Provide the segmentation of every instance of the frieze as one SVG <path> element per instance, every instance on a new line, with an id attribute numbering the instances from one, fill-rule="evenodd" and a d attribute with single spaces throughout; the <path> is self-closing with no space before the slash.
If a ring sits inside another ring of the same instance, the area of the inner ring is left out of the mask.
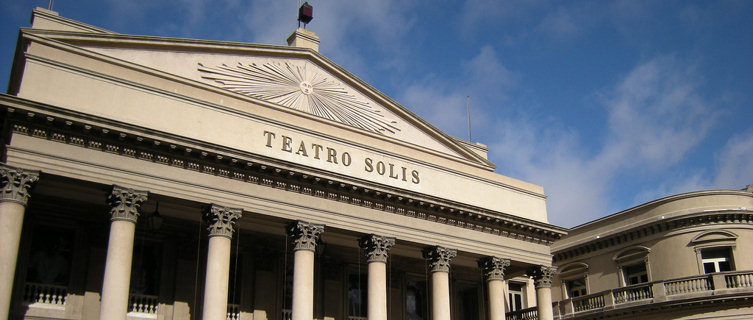
<path id="1" fill-rule="evenodd" d="M 0 196 L 0 201 L 16 202 L 24 206 L 26 206 L 30 197 L 30 190 L 36 183 L 39 179 L 40 171 L 22 169 L 10 166 L 0 162 L 0 179 L 2 179 L 2 193 Z"/>
<path id="2" fill-rule="evenodd" d="M 100 148 L 96 150 L 193 171 L 214 175 L 245 182 L 331 200 L 344 201 L 342 196 L 346 197 L 348 203 L 386 212 L 407 216 L 410 211 L 414 212 L 413 218 L 429 220 L 444 224 L 466 228 L 466 222 L 485 226 L 474 230 L 499 236 L 523 240 L 538 244 L 549 245 L 566 233 L 546 227 L 528 224 L 513 217 L 502 216 L 497 213 L 444 202 L 419 201 L 407 196 L 398 196 L 394 193 L 346 184 L 290 169 L 277 168 L 263 163 L 208 152 L 172 143 L 72 122 L 47 117 L 47 126 L 37 126 L 26 123 L 13 122 L 12 129 L 14 133 L 31 136 L 32 128 L 56 137 L 48 140 L 86 148 L 90 145 L 89 141 L 97 141 Z M 28 122 L 40 117 L 29 112 L 29 115 L 10 109 L 12 115 L 19 116 Z M 138 157 L 139 154 L 151 154 L 153 157 Z M 415 212 L 424 213 L 418 216 Z"/>

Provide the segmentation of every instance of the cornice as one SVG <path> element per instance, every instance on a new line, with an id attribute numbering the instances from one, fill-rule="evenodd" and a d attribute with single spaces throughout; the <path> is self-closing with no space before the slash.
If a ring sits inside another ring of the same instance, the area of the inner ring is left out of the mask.
<path id="1" fill-rule="evenodd" d="M 33 112 L 16 108 L 20 106 L 6 106 L 13 133 L 142 160 L 154 163 L 246 182 L 268 187 L 351 204 L 368 208 L 509 238 L 545 245 L 549 245 L 566 234 L 563 228 L 536 221 L 416 193 L 359 180 L 273 159 L 231 150 L 219 150 L 213 146 L 170 138 L 158 137 L 156 132 L 146 132 L 133 129 L 88 124 L 92 122 L 75 119 L 79 114 L 65 116 Z"/>
<path id="2" fill-rule="evenodd" d="M 710 226 L 721 225 L 725 226 L 736 225 L 746 225 L 753 226 L 753 210 L 747 209 L 724 209 L 720 210 L 705 211 L 654 221 L 635 228 L 614 234 L 605 236 L 601 236 L 593 240 L 573 245 L 553 252 L 553 261 L 557 262 L 569 260 L 587 254 L 615 246 L 629 244 L 657 234 L 666 235 L 668 232 L 702 226 Z"/>

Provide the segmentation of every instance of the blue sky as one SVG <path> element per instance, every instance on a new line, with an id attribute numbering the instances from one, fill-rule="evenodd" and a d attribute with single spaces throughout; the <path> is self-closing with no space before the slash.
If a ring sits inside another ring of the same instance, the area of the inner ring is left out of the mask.
<path id="1" fill-rule="evenodd" d="M 474 0 L 464 2 L 397 0 L 363 1 L 341 0 L 311 0 L 315 17 L 308 27 L 321 38 L 321 53 L 451 135 L 468 139 L 466 97 L 471 96 L 474 141 L 486 144 L 498 173 L 542 185 L 545 189 L 550 223 L 570 227 L 667 195 L 703 189 L 741 189 L 753 181 L 753 1 L 508 1 Z M 55 0 L 52 8 L 63 16 L 121 33 L 248 42 L 282 45 L 296 26 L 297 1 L 183 0 L 164 1 L 90 0 Z M 0 0 L 0 86 L 5 90 L 19 27 L 27 27 L 32 7 L 47 7 L 48 1 Z"/>

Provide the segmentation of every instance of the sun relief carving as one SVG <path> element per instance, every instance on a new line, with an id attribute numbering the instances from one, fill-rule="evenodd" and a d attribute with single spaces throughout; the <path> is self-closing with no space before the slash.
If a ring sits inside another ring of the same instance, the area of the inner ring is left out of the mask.
<path id="1" fill-rule="evenodd" d="M 245 63 L 239 62 L 233 66 L 224 64 L 212 67 L 198 63 L 198 69 L 202 74 L 202 78 L 214 81 L 223 88 L 234 92 L 266 101 L 355 127 L 383 134 L 387 133 L 392 134 L 400 130 L 396 125 L 397 121 L 389 119 L 365 99 L 356 95 L 353 91 L 332 78 L 327 74 L 305 62 L 269 60 L 263 63 Z"/>

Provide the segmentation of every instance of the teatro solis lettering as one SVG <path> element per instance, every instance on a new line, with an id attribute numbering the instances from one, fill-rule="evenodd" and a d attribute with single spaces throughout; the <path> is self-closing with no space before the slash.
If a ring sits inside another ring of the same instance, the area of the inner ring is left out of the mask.
<path id="1" fill-rule="evenodd" d="M 279 147 L 281 151 L 293 154 L 303 157 L 311 158 L 346 167 L 349 167 L 353 162 L 353 158 L 349 152 L 338 152 L 337 149 L 315 143 L 307 143 L 302 140 L 297 140 L 292 137 L 285 135 L 278 135 L 273 132 L 265 130 L 263 134 L 266 139 L 266 147 L 271 148 Z M 365 157 L 363 161 L 363 168 L 365 172 L 377 174 L 381 176 L 385 176 L 396 180 L 419 184 L 421 180 L 420 179 L 419 171 L 396 165 L 392 163 L 383 161 L 375 161 L 369 157 Z"/>

